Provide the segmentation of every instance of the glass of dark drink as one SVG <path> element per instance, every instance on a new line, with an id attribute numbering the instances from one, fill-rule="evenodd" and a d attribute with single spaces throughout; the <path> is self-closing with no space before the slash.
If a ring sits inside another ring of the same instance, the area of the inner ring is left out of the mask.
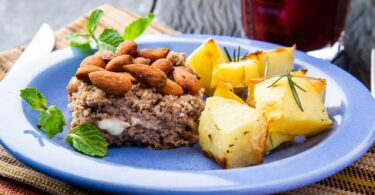
<path id="1" fill-rule="evenodd" d="M 306 51 L 319 49 L 334 44 L 339 38 L 344 29 L 346 16 L 348 11 L 350 0 L 242 0 L 242 20 L 245 33 L 247 37 L 259 40 L 290 46 L 297 43 L 297 48 Z"/>

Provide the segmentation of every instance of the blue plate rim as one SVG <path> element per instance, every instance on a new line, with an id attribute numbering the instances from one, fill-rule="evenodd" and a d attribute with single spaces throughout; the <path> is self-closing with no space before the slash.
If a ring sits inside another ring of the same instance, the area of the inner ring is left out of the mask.
<path id="1" fill-rule="evenodd" d="M 73 175 L 50 167 L 46 167 L 40 162 L 34 160 L 23 154 L 8 147 L 9 141 L 1 139 L 1 143 L 5 148 L 8 151 L 19 160 L 32 167 L 40 171 L 64 180 L 89 187 L 95 187 L 101 189 L 108 189 L 108 187 L 114 187 L 113 191 L 120 192 L 124 191 L 131 192 L 188 192 L 192 193 L 197 192 L 228 192 L 234 190 L 238 192 L 271 192 L 282 191 L 306 185 L 327 177 L 343 169 L 363 155 L 374 142 L 375 138 L 375 123 L 369 120 L 365 121 L 364 126 L 366 126 L 371 130 L 366 139 L 361 142 L 361 144 L 354 148 L 345 156 L 323 168 L 317 169 L 313 172 L 309 172 L 309 174 L 305 174 L 301 177 L 297 177 L 274 181 L 263 184 L 258 184 L 246 185 L 242 183 L 228 187 L 222 187 L 218 186 L 212 187 L 188 188 L 160 187 L 152 187 L 129 185 L 125 184 L 115 185 L 110 183 L 106 183 L 102 181 L 93 181 L 86 179 L 81 176 Z M 375 108 L 374 101 L 366 88 L 350 75 L 344 71 L 334 66 L 327 66 L 331 64 L 306 55 L 302 52 L 296 51 L 296 58 L 311 64 L 322 64 L 326 65 L 324 68 L 326 72 L 336 73 L 341 86 L 352 87 L 356 88 L 356 93 L 347 95 L 347 102 L 349 108 L 353 107 L 350 101 L 354 99 L 362 98 L 360 103 L 367 104 L 366 114 L 373 116 Z M 278 47 L 278 45 L 257 41 L 223 36 L 209 35 L 193 35 L 155 35 L 143 36 L 138 40 L 145 42 L 157 39 L 160 42 L 173 39 L 193 39 L 201 41 L 209 37 L 212 37 L 219 41 L 225 41 L 244 44 L 252 44 L 260 48 L 268 49 Z M 209 173 L 216 176 L 222 177 L 223 169 L 216 171 L 197 171 L 196 174 Z M 225 170 L 225 172 L 231 172 L 231 174 L 237 174 L 244 171 L 255 169 L 254 167 L 245 168 L 230 170 Z M 53 53 L 44 58 L 52 56 L 57 56 L 61 53 L 72 53 L 70 47 Z M 184 171 L 177 172 L 175 171 L 168 171 L 175 174 L 179 174 Z M 6 93 L 2 91 L 0 96 L 6 96 Z M 3 138 L 3 131 L 0 131 L 0 137 Z M 263 166 L 272 167 L 272 163 Z M 154 173 L 163 172 L 167 171 L 157 171 L 153 170 Z M 318 150 L 322 145 L 312 149 Z M 0 85 L 3 89 L 3 81 Z M 356 117 L 350 115 L 345 117 Z M 325 142 L 330 140 L 323 140 Z M 274 189 L 269 189 L 271 187 Z"/>

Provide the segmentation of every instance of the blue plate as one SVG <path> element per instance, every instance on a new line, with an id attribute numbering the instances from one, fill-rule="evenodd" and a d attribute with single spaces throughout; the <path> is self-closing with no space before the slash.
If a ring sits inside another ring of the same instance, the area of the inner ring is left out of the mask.
<path id="1" fill-rule="evenodd" d="M 174 193 L 178 194 L 193 193 L 201 194 L 205 193 L 222 194 L 233 192 L 246 194 L 251 193 L 271 193 L 284 191 L 310 184 L 327 177 L 347 167 L 365 153 L 374 142 L 375 136 L 375 102 L 366 88 L 349 74 L 333 65 L 309 56 L 302 52 L 296 50 L 295 57 L 296 67 L 308 67 L 310 76 L 326 78 L 328 83 L 326 103 L 330 116 L 334 121 L 333 128 L 318 135 L 305 140 L 300 140 L 294 145 L 267 156 L 264 164 L 250 167 L 227 170 L 222 170 L 212 161 L 200 153 L 198 145 L 169 150 L 153 151 L 144 148 L 130 147 L 111 148 L 104 159 L 89 157 L 76 152 L 64 143 L 66 131 L 53 139 L 49 139 L 34 126 L 37 122 L 38 112 L 32 110 L 19 96 L 19 90 L 28 87 L 37 87 L 45 94 L 49 105 L 54 104 L 61 108 L 68 121 L 71 119 L 67 103 L 66 85 L 84 57 L 88 55 L 69 48 L 54 52 L 11 73 L 0 84 L 1 99 L 0 104 L 0 132 L 1 144 L 16 158 L 31 167 L 49 175 L 78 185 L 111 192 L 156 193 Z M 140 37 L 138 41 L 140 48 L 150 48 L 167 47 L 175 51 L 190 53 L 205 41 L 209 36 L 203 35 L 154 35 Z M 215 38 L 220 45 L 233 49 L 241 45 L 243 52 L 275 48 L 280 46 L 272 44 L 244 39 L 219 36 L 211 36 Z"/>

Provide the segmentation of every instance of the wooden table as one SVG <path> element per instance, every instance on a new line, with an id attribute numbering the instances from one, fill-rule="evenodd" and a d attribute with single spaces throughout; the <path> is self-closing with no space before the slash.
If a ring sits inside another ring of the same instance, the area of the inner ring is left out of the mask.
<path id="1" fill-rule="evenodd" d="M 11 194 L 38 194 L 42 193 L 63 194 L 88 194 L 97 193 L 92 191 L 75 186 L 40 173 L 22 164 L 11 156 L 0 146 L 0 193 Z M 367 194 L 375 192 L 375 147 L 371 147 L 373 148 L 359 160 L 350 167 L 339 173 L 329 178 L 316 183 L 307 187 L 302 188 L 287 192 L 287 194 L 305 194 L 328 193 L 337 194 L 354 193 L 352 192 Z M 104 15 L 98 26 L 98 30 L 109 27 L 122 31 L 124 26 L 139 16 L 131 12 L 108 5 L 104 5 L 99 8 L 104 9 Z M 64 38 L 68 33 L 84 31 L 84 27 L 87 20 L 88 15 L 82 17 L 56 32 L 56 42 L 55 49 L 65 48 L 69 44 Z M 22 54 L 24 46 L 0 53 L 0 79 L 2 79 L 18 58 Z M 179 32 L 172 29 L 153 23 L 146 31 L 147 34 L 151 34 L 170 33 L 174 34 Z"/>

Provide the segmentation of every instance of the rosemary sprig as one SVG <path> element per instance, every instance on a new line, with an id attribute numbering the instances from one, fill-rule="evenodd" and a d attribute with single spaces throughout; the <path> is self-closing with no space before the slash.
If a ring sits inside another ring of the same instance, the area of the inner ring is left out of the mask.
<path id="1" fill-rule="evenodd" d="M 229 52 L 225 46 L 224 48 L 225 52 L 230 62 L 232 61 L 231 57 L 229 53 Z"/>
<path id="2" fill-rule="evenodd" d="M 295 100 L 295 101 L 302 112 L 304 112 L 304 111 L 301 104 L 298 94 L 295 87 L 296 84 L 295 83 L 292 79 L 290 74 L 287 75 L 288 83 L 292 92 L 293 96 Z M 305 93 L 305 90 L 301 90 L 304 91 Z M 299 87 L 298 87 L 298 88 L 302 89 Z"/>
<path id="3" fill-rule="evenodd" d="M 269 60 L 267 55 L 265 58 L 265 63 L 264 78 L 268 77 L 267 76 L 269 67 Z"/>
<path id="4" fill-rule="evenodd" d="M 267 87 L 269 88 L 273 86 L 284 77 L 287 77 L 288 83 L 293 95 L 295 101 L 297 105 L 302 112 L 304 112 L 303 108 L 301 103 L 297 92 L 296 87 L 300 89 L 301 91 L 306 92 L 306 90 L 305 90 L 293 81 L 292 76 L 290 73 L 291 72 L 289 72 L 285 74 L 280 76 L 278 79 L 269 86 Z"/>
<path id="5" fill-rule="evenodd" d="M 232 57 L 230 54 L 227 48 L 225 47 L 224 46 L 224 50 L 226 54 L 229 61 L 232 62 L 238 62 L 243 59 L 245 58 L 240 56 L 241 54 L 241 49 L 239 46 L 238 48 L 233 50 L 232 53 Z"/>
<path id="6" fill-rule="evenodd" d="M 238 49 L 236 61 L 238 62 L 240 59 L 240 53 L 241 49 L 239 45 L 238 48 Z"/>
<path id="7" fill-rule="evenodd" d="M 270 85 L 267 87 L 269 88 L 273 86 L 280 80 L 284 77 L 288 75 L 286 74 L 282 75 L 280 75 L 278 79 L 275 80 L 277 81 L 275 81 Z"/>

